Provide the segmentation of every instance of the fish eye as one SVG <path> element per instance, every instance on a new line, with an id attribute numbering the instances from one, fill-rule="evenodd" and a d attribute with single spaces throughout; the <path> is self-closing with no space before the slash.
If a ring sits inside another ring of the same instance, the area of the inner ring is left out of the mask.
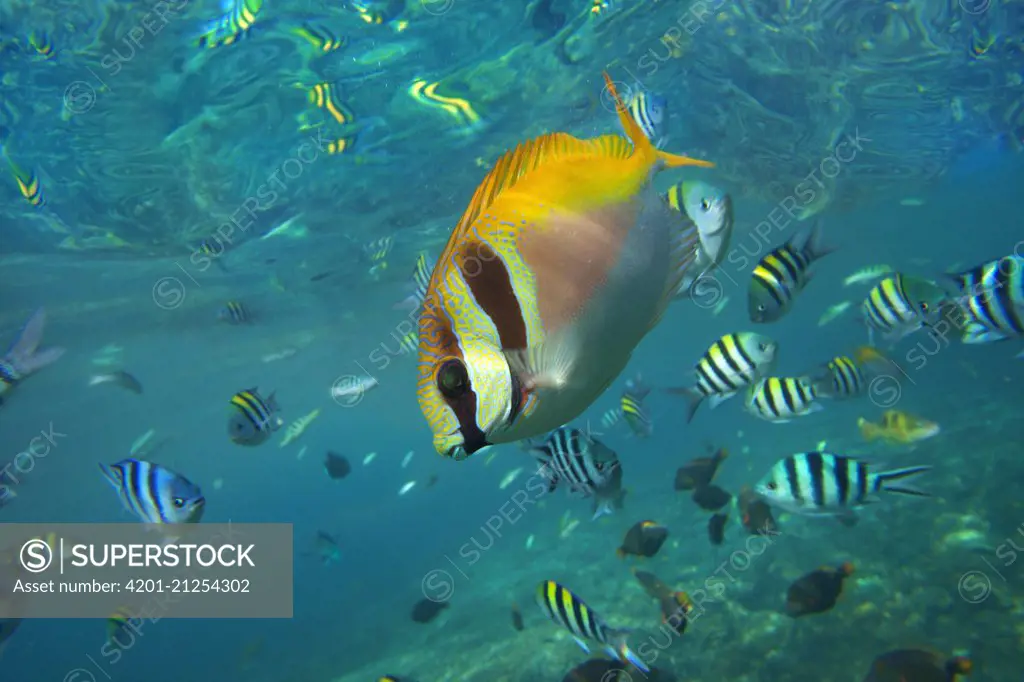
<path id="1" fill-rule="evenodd" d="M 778 485 L 774 482 L 770 482 L 766 484 L 766 489 L 773 491 L 777 489 Z"/>
<path id="2" fill-rule="evenodd" d="M 762 303 L 763 304 L 758 304 L 757 309 L 757 310 L 761 312 L 765 312 L 767 307 L 766 305 Z"/>
<path id="3" fill-rule="evenodd" d="M 920 306 L 920 310 L 924 313 L 927 313 L 929 310 L 929 306 L 927 302 L 921 302 Z"/>
<path id="4" fill-rule="evenodd" d="M 468 372 L 462 361 L 453 358 L 445 361 L 439 368 L 436 379 L 438 389 L 445 398 L 455 400 L 462 397 L 469 389 L 470 382 Z"/>
<path id="5" fill-rule="evenodd" d="M 180 497 L 175 497 L 172 501 L 174 507 L 179 509 L 185 507 L 185 500 Z"/>
<path id="6" fill-rule="evenodd" d="M 711 208 L 711 203 L 709 199 L 703 198 L 700 205 L 703 211 L 709 211 Z"/>
<path id="7" fill-rule="evenodd" d="M 768 350 L 768 344 L 764 343 L 760 343 L 758 347 L 760 351 L 764 352 Z"/>

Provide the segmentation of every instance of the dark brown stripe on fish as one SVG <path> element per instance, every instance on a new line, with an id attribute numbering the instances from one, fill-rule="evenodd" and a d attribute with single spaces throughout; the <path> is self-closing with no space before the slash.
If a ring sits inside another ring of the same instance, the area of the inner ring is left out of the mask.
<path id="1" fill-rule="evenodd" d="M 525 349 L 527 345 L 527 333 L 522 311 L 514 289 L 510 274 L 504 263 L 489 245 L 481 242 L 469 242 L 461 255 L 459 267 L 464 279 L 481 309 L 490 318 L 498 332 L 502 349 Z"/>

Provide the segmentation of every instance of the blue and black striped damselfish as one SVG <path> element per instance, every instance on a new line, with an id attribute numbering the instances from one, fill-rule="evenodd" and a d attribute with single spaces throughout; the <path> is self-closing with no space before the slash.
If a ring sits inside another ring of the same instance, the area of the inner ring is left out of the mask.
<path id="1" fill-rule="evenodd" d="M 234 325 L 250 323 L 251 319 L 248 309 L 241 301 L 228 301 L 218 314 L 218 319 L 222 320 Z"/>
<path id="2" fill-rule="evenodd" d="M 205 507 L 205 499 L 199 487 L 178 473 L 156 464 L 136 459 L 126 459 L 111 465 L 100 464 L 100 468 L 107 480 L 117 491 L 125 508 L 144 523 L 163 524 L 196 523 L 200 521 Z"/>
<path id="3" fill-rule="evenodd" d="M 908 334 L 932 323 L 941 312 L 942 303 L 948 298 L 947 293 L 935 283 L 925 279 L 896 273 L 884 279 L 871 289 L 861 306 L 862 314 L 869 331 L 869 343 L 874 344 L 874 336 L 877 331 L 888 343 L 894 343 Z"/>
<path id="4" fill-rule="evenodd" d="M 794 236 L 783 245 L 768 253 L 754 268 L 748 296 L 749 319 L 757 323 L 775 322 L 788 312 L 795 298 L 811 279 L 810 265 L 834 250 L 820 244 L 820 225 L 816 223 Z"/>
<path id="5" fill-rule="evenodd" d="M 279 409 L 273 392 L 264 400 L 256 387 L 237 392 L 230 401 L 232 413 L 228 423 L 229 435 L 233 442 L 240 445 L 253 446 L 262 444 L 283 424 L 282 420 L 274 415 Z"/>
<path id="6" fill-rule="evenodd" d="M 427 292 L 432 274 L 434 260 L 430 259 L 428 252 L 421 252 L 418 256 L 408 285 L 409 295 L 404 299 L 392 307 L 396 309 L 406 310 L 417 313 L 421 308 Z"/>
<path id="7" fill-rule="evenodd" d="M 1015 337 L 1024 337 L 1024 256 L 1013 255 L 984 263 L 968 271 L 952 276 L 961 292 L 955 302 L 961 314 L 962 322 L 962 342 L 969 344 L 989 343 Z M 1024 357 L 1023 351 L 1018 357 Z"/>
<path id="8" fill-rule="evenodd" d="M 770 369 L 775 361 L 778 346 L 776 342 L 765 336 L 751 332 L 728 333 L 712 344 L 694 367 L 695 385 L 666 389 L 671 393 L 683 396 L 688 400 L 687 422 L 691 421 L 696 411 L 705 398 L 709 399 L 710 407 L 714 408 L 734 395 L 738 391 L 762 378 Z"/>
<path id="9" fill-rule="evenodd" d="M 589 652 L 588 640 L 602 644 L 609 655 L 622 661 L 628 661 L 645 673 L 650 670 L 641 659 L 630 650 L 626 642 L 628 630 L 611 628 L 578 597 L 566 588 L 550 579 L 539 584 L 537 591 L 537 603 L 550 619 L 570 632 L 574 639 L 585 652 Z"/>
<path id="10" fill-rule="evenodd" d="M 844 355 L 835 357 L 827 363 L 813 379 L 815 393 L 820 396 L 839 399 L 856 397 L 864 394 L 868 389 L 871 381 L 876 379 L 886 367 L 893 367 L 892 362 L 873 346 L 864 346 L 857 349 L 849 356 Z"/>
<path id="11" fill-rule="evenodd" d="M 869 502 L 883 491 L 926 497 L 930 495 L 907 485 L 894 482 L 931 470 L 929 466 L 912 466 L 872 474 L 869 464 L 849 457 L 816 451 L 791 455 L 777 462 L 754 489 L 769 504 L 796 514 L 821 516 L 826 515 L 848 516 L 851 512 Z"/>
<path id="12" fill-rule="evenodd" d="M 664 97 L 641 91 L 633 96 L 628 104 L 629 115 L 634 119 L 646 137 L 657 147 L 662 146 L 666 140 L 663 135 L 663 128 L 666 117 L 667 102 Z"/>
<path id="13" fill-rule="evenodd" d="M 578 429 L 569 427 L 561 427 L 550 434 L 544 442 L 531 448 L 532 452 L 546 472 L 549 482 L 548 491 L 553 491 L 560 482 L 564 482 L 570 490 L 582 496 L 588 497 L 600 491 L 610 479 L 614 469 L 620 465 L 616 453 L 606 446 Z"/>

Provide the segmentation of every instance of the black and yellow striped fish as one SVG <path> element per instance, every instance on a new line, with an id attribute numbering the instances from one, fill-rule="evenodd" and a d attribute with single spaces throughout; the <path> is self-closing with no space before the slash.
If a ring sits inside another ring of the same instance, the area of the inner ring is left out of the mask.
<path id="1" fill-rule="evenodd" d="M 262 444 L 270 437 L 271 433 L 279 429 L 284 422 L 274 414 L 280 409 L 276 402 L 274 392 L 263 400 L 256 387 L 237 392 L 230 400 L 232 413 L 228 423 L 228 430 L 231 440 L 239 445 L 254 446 Z"/>
<path id="2" fill-rule="evenodd" d="M 412 354 L 414 355 L 418 353 L 418 343 L 419 341 L 417 332 L 411 331 L 401 337 L 399 344 L 402 352 Z"/>
<path id="3" fill-rule="evenodd" d="M 200 242 L 194 251 L 191 259 L 192 263 L 198 266 L 200 260 L 205 260 L 214 264 L 223 272 L 227 272 L 227 267 L 224 258 L 228 249 L 226 244 L 217 237 L 209 237 Z M 208 265 L 201 268 L 205 271 Z"/>
<path id="4" fill-rule="evenodd" d="M 248 36 L 253 26 L 256 22 L 264 0 L 226 0 L 224 4 L 225 14 L 210 24 L 197 41 L 200 48 L 211 49 L 231 45 Z"/>
<path id="5" fill-rule="evenodd" d="M 18 187 L 19 192 L 32 207 L 39 208 L 44 206 L 46 202 L 44 197 L 39 179 L 34 170 L 26 170 L 18 166 L 12 161 L 8 160 L 9 165 Z"/>
<path id="6" fill-rule="evenodd" d="M 777 423 L 786 423 L 794 417 L 802 416 L 822 410 L 822 406 L 818 403 L 816 389 L 807 377 L 789 378 L 769 377 L 761 380 L 750 388 L 746 406 L 748 412 L 764 420 Z"/>
<path id="7" fill-rule="evenodd" d="M 809 268 L 813 262 L 834 250 L 821 245 L 819 224 L 815 224 L 795 235 L 782 246 L 775 249 L 763 258 L 754 269 L 748 296 L 749 315 L 753 322 L 762 323 L 773 322 L 781 318 L 790 308 L 796 296 L 812 278 Z"/>
<path id="8" fill-rule="evenodd" d="M 372 25 L 382 25 L 394 21 L 402 12 L 405 8 L 406 0 L 354 0 L 349 4 L 363 22 Z"/>
<path id="9" fill-rule="evenodd" d="M 667 101 L 664 97 L 644 91 L 640 91 L 635 94 L 628 103 L 629 114 L 634 119 L 648 139 L 657 147 L 661 147 L 665 141 L 663 130 L 666 119 Z"/>
<path id="10" fill-rule="evenodd" d="M 427 290 L 433 270 L 433 266 L 426 252 L 422 252 L 418 255 L 413 274 L 414 296 L 421 302 L 425 298 Z"/>
<path id="11" fill-rule="evenodd" d="M 341 125 L 348 125 L 355 122 L 355 115 L 349 107 L 341 100 L 338 88 L 331 83 L 323 82 L 309 87 L 308 98 L 311 104 L 327 112 L 334 121 Z"/>
<path id="12" fill-rule="evenodd" d="M 724 335 L 712 344 L 694 367 L 695 385 L 668 389 L 669 393 L 680 395 L 688 400 L 687 422 L 691 421 L 702 402 L 707 398 L 712 409 L 764 376 L 774 364 L 778 346 L 776 342 L 766 336 L 751 332 L 738 332 Z"/>
<path id="13" fill-rule="evenodd" d="M 961 320 L 962 342 L 968 344 L 988 343 L 1005 339 L 1024 336 L 1024 256 L 1014 255 L 987 262 L 963 273 L 951 275 L 961 293 L 953 303 L 959 310 Z"/>
<path id="14" fill-rule="evenodd" d="M 234 325 L 250 323 L 251 319 L 248 309 L 241 301 L 233 300 L 227 302 L 223 308 L 218 312 L 218 319 Z"/>
<path id="15" fill-rule="evenodd" d="M 304 23 L 299 26 L 290 29 L 290 33 L 303 39 L 309 43 L 317 52 L 325 54 L 333 52 L 346 46 L 348 42 L 346 38 L 337 36 L 329 29 L 320 25 L 309 23 Z"/>
<path id="16" fill-rule="evenodd" d="M 370 241 L 363 247 L 363 251 L 371 265 L 370 274 L 374 275 L 379 273 L 388 267 L 387 258 L 394 244 L 394 239 L 391 235 Z"/>
<path id="17" fill-rule="evenodd" d="M 439 82 L 430 83 L 422 79 L 417 79 L 410 86 L 408 91 L 414 100 L 425 106 L 442 112 L 453 118 L 457 125 L 466 130 L 474 130 L 482 124 L 483 119 L 468 100 L 454 96 L 441 94 L 438 89 L 442 86 Z"/>
<path id="18" fill-rule="evenodd" d="M 351 134 L 334 139 L 328 142 L 325 146 L 327 150 L 328 154 L 335 155 L 350 153 L 355 149 L 358 138 L 356 134 Z"/>
<path id="19" fill-rule="evenodd" d="M 870 290 L 860 308 L 869 332 L 869 343 L 874 344 L 874 337 L 877 331 L 888 343 L 894 343 L 908 334 L 933 323 L 941 313 L 941 306 L 950 296 L 935 283 L 925 279 L 896 273 L 885 278 Z"/>
<path id="20" fill-rule="evenodd" d="M 621 661 L 628 661 L 645 673 L 650 671 L 646 664 L 627 646 L 628 631 L 612 629 L 578 597 L 562 585 L 547 579 L 538 586 L 536 595 L 538 604 L 544 612 L 553 622 L 569 631 L 577 643 L 585 652 L 589 653 L 588 640 L 602 644 L 609 655 Z"/>
<path id="21" fill-rule="evenodd" d="M 421 252 L 417 257 L 409 285 L 411 292 L 407 297 L 395 305 L 395 309 L 417 311 L 421 308 L 428 289 L 433 269 L 434 262 L 426 252 Z"/>
<path id="22" fill-rule="evenodd" d="M 892 362 L 877 349 L 868 345 L 857 349 L 851 356 L 837 356 L 828 362 L 814 380 L 815 391 L 818 396 L 840 399 L 861 396 L 868 390 L 871 381 L 881 373 Z"/>
<path id="23" fill-rule="evenodd" d="M 644 408 L 642 398 L 633 393 L 627 391 L 623 393 L 620 399 L 620 408 L 624 418 L 634 435 L 641 438 L 647 438 L 652 434 L 653 428 L 653 423 L 650 417 Z"/>

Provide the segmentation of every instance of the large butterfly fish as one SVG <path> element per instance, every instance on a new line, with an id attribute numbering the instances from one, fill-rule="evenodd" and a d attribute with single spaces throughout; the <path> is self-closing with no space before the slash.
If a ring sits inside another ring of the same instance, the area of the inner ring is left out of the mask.
<path id="1" fill-rule="evenodd" d="M 610 134 L 585 141 L 564 133 L 550 133 L 522 144 L 502 156 L 480 184 L 433 270 L 419 321 L 419 404 L 433 432 L 434 447 L 442 455 L 461 460 L 490 445 L 540 436 L 578 417 L 622 371 L 638 343 L 658 322 L 695 258 L 698 234 L 692 221 L 670 208 L 654 190 L 652 179 L 661 169 L 695 165 L 709 167 L 714 164 L 657 150 L 632 118 L 606 73 L 607 90 L 615 98 L 619 119 L 630 139 Z"/>

